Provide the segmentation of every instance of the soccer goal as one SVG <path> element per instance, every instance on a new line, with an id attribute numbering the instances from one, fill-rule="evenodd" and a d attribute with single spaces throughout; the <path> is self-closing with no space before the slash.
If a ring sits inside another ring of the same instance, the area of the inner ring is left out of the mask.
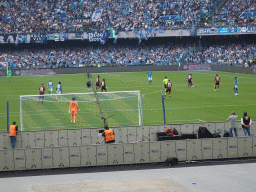
<path id="1" fill-rule="evenodd" d="M 0 76 L 7 76 L 8 74 L 8 62 L 0 62 Z"/>
<path id="2" fill-rule="evenodd" d="M 56 94 L 47 94 L 42 97 L 39 95 L 24 95 L 20 96 L 20 110 L 21 130 L 24 131 L 45 130 L 64 129 L 87 128 L 103 127 L 104 125 L 101 113 L 96 100 L 95 96 L 93 92 L 84 93 Z M 139 91 L 124 91 L 122 92 L 105 92 L 97 93 L 101 108 L 106 118 L 108 118 L 108 123 L 110 127 L 131 126 L 135 126 L 142 125 L 142 98 Z M 76 123 L 71 123 L 71 116 L 68 112 L 69 108 L 69 104 L 72 100 L 73 96 L 78 103 L 80 111 L 77 112 Z"/>

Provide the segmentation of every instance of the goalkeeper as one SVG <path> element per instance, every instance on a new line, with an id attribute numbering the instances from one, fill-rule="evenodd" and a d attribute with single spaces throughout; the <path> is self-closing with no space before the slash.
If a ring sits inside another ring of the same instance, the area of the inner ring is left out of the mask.
<path id="1" fill-rule="evenodd" d="M 71 122 L 72 124 L 72 119 L 74 124 L 76 120 L 77 110 L 77 108 L 79 112 L 80 110 L 78 104 L 75 99 L 75 97 L 73 97 L 72 100 L 72 102 L 70 102 L 69 110 L 69 114 L 71 111 Z"/>

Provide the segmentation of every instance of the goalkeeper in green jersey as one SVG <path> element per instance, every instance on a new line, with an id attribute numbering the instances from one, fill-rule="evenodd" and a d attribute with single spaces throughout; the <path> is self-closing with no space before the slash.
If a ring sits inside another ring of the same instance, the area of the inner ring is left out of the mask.
<path id="1" fill-rule="evenodd" d="M 9 70 L 8 71 L 9 83 L 11 80 L 12 72 L 13 71 Z"/>

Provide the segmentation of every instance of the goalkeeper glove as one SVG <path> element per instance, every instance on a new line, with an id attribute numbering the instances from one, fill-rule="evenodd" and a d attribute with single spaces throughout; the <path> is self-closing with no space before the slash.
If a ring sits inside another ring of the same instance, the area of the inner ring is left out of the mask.
<path id="1" fill-rule="evenodd" d="M 70 113 L 70 110 L 67 112 Z"/>

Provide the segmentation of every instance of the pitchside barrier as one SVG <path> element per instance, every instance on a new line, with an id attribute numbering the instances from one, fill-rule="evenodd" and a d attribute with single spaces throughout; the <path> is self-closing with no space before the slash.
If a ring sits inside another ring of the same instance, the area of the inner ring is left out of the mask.
<path id="1" fill-rule="evenodd" d="M 162 141 L 156 142 L 146 142 L 119 144 L 97 145 L 91 145 L 67 147 L 34 148 L 7 150 L 0 150 L 0 171 L 26 170 L 37 169 L 66 168 L 71 167 L 86 167 L 91 166 L 114 165 L 131 164 L 150 163 L 163 162 L 170 158 L 175 157 L 180 161 L 195 160 L 222 159 L 229 158 L 252 157 L 256 157 L 256 137 L 240 137 L 236 138 L 221 138 L 207 139 L 185 140 Z"/>
<path id="2" fill-rule="evenodd" d="M 18 149 L 22 148 L 22 149 L 39 147 L 43 148 L 46 147 L 58 147 L 79 146 L 95 144 L 103 144 L 105 139 L 101 136 L 99 136 L 99 130 L 102 130 L 104 128 L 86 128 L 84 129 L 61 130 L 43 131 L 22 131 L 17 134 L 15 148 Z M 160 125 L 145 126 L 129 127 L 124 127 L 112 128 L 115 133 L 115 137 L 116 143 L 128 143 L 142 141 L 148 142 L 157 141 L 157 132 L 165 131 L 167 129 L 172 129 L 174 128 L 181 134 L 199 133 L 198 132 L 199 127 L 205 127 L 212 133 L 220 132 L 220 135 L 223 136 L 224 132 L 229 131 L 229 122 L 217 122 L 213 123 L 206 123 L 184 124 Z M 10 138 L 8 133 L 0 133 L 0 150 L 11 149 L 11 145 Z M 238 136 L 244 136 L 240 121 L 237 121 L 238 132 Z M 253 121 L 253 123 L 251 126 L 251 134 L 256 136 L 256 121 Z"/>
<path id="3" fill-rule="evenodd" d="M 176 128 L 179 132 L 186 133 L 191 133 L 196 132 L 200 126 L 206 126 L 212 133 L 216 132 L 220 132 L 224 133 L 229 127 L 227 122 L 221 122 L 219 123 L 187 124 L 179 125 L 163 125 L 149 126 L 133 127 L 113 128 L 116 133 L 116 144 L 103 145 L 103 137 L 98 136 L 99 129 L 88 129 L 70 130 L 27 132 L 20 132 L 17 137 L 16 149 L 11 150 L 8 133 L 1 133 L 0 142 L 0 146 L 2 150 L 0 150 L 0 171 L 24 170 L 56 168 L 96 166 L 147 163 L 164 162 L 166 159 L 174 157 L 180 161 L 218 159 L 248 157 L 256 157 L 256 136 L 232 138 L 221 138 L 186 140 L 160 141 L 156 141 L 156 132 L 163 131 L 169 128 Z M 255 134 L 256 127 L 255 122 L 251 126 L 252 133 Z M 239 128 L 239 136 L 243 135 Z"/>

